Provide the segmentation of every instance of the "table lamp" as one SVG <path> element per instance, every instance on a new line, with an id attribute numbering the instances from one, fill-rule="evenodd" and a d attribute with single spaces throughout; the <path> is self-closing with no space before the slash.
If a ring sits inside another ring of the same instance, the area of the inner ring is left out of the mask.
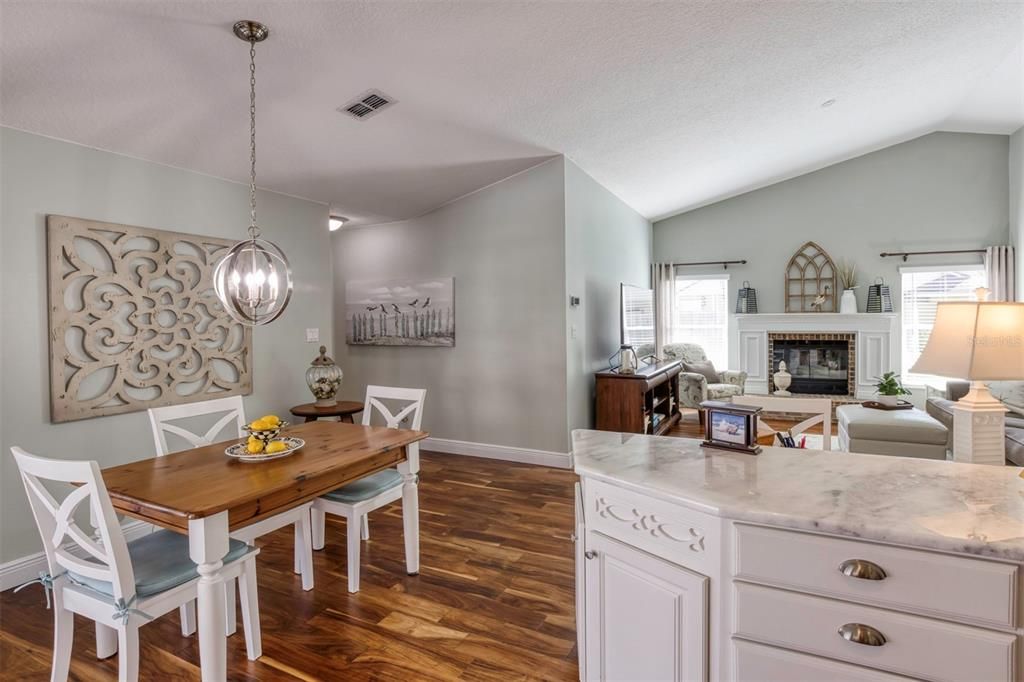
<path id="1" fill-rule="evenodd" d="M 976 291 L 978 302 L 938 302 L 933 329 L 923 352 L 910 372 L 965 379 L 971 381 L 970 391 L 953 405 L 954 421 L 953 461 L 1005 465 L 1005 407 L 993 396 L 984 382 L 999 380 L 1024 380 L 1024 303 L 984 302 L 989 290 L 981 288 Z"/>

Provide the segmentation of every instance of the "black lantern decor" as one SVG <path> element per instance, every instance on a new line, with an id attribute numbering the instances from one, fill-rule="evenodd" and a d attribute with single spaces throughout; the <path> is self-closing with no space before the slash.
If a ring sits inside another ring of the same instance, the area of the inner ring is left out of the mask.
<path id="1" fill-rule="evenodd" d="M 749 281 L 744 281 L 742 288 L 739 289 L 735 312 L 738 314 L 755 314 L 758 312 L 757 308 L 756 289 L 749 286 Z"/>
<path id="2" fill-rule="evenodd" d="M 890 313 L 894 312 L 891 294 L 889 286 L 885 284 L 883 279 L 880 277 L 876 279 L 875 283 L 869 286 L 866 312 L 871 313 Z"/>

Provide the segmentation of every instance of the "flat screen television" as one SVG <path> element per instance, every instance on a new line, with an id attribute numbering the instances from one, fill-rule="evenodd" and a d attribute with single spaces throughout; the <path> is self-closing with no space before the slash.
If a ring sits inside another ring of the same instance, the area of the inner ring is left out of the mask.
<path id="1" fill-rule="evenodd" d="M 635 350 L 646 344 L 653 346 L 655 338 L 655 310 L 653 289 L 640 287 L 623 283 L 620 287 L 620 314 L 621 344 L 632 346 Z"/>

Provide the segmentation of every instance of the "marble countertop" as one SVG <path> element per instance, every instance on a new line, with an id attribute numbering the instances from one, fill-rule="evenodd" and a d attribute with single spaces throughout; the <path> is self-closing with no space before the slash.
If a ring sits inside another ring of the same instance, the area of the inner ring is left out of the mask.
<path id="1" fill-rule="evenodd" d="M 913 546 L 1006 559 L 1024 563 L 1024 482 L 1020 468 L 974 465 L 912 458 L 765 447 L 758 456 L 700 447 L 699 440 L 583 430 L 573 431 L 573 454 L 576 472 L 727 518 Z"/>

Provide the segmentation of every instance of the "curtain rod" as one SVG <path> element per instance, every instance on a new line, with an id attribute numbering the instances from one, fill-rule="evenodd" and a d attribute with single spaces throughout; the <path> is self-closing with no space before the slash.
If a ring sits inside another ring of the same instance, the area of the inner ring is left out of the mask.
<path id="1" fill-rule="evenodd" d="M 965 253 L 986 253 L 986 249 L 969 249 L 965 250 L 946 250 L 930 251 L 908 252 L 882 252 L 879 256 L 883 258 L 887 257 L 900 256 L 905 263 L 910 256 L 929 255 L 962 254 Z"/>
<path id="2" fill-rule="evenodd" d="M 684 263 L 673 263 L 674 266 L 692 266 L 715 265 L 722 265 L 724 269 L 727 269 L 729 264 L 736 264 L 743 265 L 747 264 L 747 260 L 719 260 L 717 261 L 696 262 Z"/>

